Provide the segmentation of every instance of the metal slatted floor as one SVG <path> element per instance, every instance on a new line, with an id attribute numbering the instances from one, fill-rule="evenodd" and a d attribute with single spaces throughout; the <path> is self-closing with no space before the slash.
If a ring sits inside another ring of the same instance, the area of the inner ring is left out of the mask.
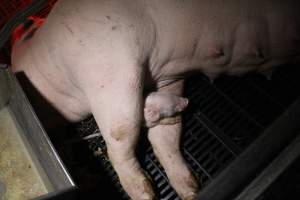
<path id="1" fill-rule="evenodd" d="M 185 158 L 196 176 L 201 188 L 206 187 L 229 164 L 250 144 L 295 100 L 300 96 L 300 82 L 298 78 L 300 71 L 299 67 L 287 67 L 283 67 L 276 71 L 271 81 L 260 75 L 248 75 L 244 78 L 230 77 L 223 76 L 215 81 L 212 85 L 204 75 L 196 75 L 188 79 L 186 83 L 186 95 L 190 101 L 190 105 L 183 115 L 182 151 Z M 163 169 L 154 155 L 153 151 L 148 142 L 144 138 L 143 142 L 147 148 L 139 150 L 139 158 L 143 167 L 152 180 L 159 199 L 168 200 L 178 200 L 179 198 L 176 193 L 169 184 Z M 121 187 L 117 177 L 107 158 L 105 144 L 102 137 L 98 137 L 88 141 L 91 151 L 98 151 L 100 147 L 102 153 L 98 157 L 108 178 L 114 186 L 115 190 L 119 192 L 123 199 L 129 199 Z M 96 124 L 92 117 L 78 124 L 78 131 L 82 137 L 98 131 Z M 143 135 L 147 134 L 143 131 Z"/>

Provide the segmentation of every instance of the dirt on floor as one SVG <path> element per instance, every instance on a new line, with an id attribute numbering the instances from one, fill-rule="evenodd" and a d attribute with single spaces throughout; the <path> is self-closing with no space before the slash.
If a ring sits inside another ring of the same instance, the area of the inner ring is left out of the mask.
<path id="1" fill-rule="evenodd" d="M 9 109 L 5 108 L 0 111 L 0 182 L 2 183 L 0 186 L 0 200 L 28 200 L 39 196 L 43 194 L 47 193 L 47 189 L 43 183 L 41 178 L 19 134 L 18 133 L 18 129 L 14 122 L 11 114 Z"/>

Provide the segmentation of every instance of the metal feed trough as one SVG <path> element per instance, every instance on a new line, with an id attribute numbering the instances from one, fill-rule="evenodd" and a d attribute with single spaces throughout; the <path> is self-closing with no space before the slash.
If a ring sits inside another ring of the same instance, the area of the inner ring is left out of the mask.
<path id="1" fill-rule="evenodd" d="M 7 65 L 0 65 L 0 200 L 45 199 L 51 199 L 54 197 L 69 193 L 76 187 L 46 134 L 28 101 L 17 80 Z M 66 195 L 63 199 L 67 199 Z"/>

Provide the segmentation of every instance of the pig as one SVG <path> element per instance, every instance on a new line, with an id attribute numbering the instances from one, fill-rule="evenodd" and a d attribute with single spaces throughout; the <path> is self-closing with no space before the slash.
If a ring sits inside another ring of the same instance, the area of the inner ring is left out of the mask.
<path id="1" fill-rule="evenodd" d="M 135 151 L 143 118 L 143 111 L 146 103 L 143 96 L 145 89 L 182 97 L 184 78 L 196 72 L 204 73 L 212 80 L 223 74 L 240 76 L 248 72 L 269 73 L 275 68 L 286 63 L 300 64 L 300 20 L 298 0 L 190 0 L 75 0 L 58 0 L 45 22 L 31 38 L 20 42 L 13 47 L 12 56 L 12 64 L 14 73 L 23 72 L 41 94 L 69 121 L 79 121 L 93 113 L 107 146 L 108 155 L 124 189 L 133 200 L 146 200 L 156 198 L 151 185 L 136 158 Z M 197 196 L 198 186 L 193 175 L 187 166 L 180 152 L 180 143 L 181 121 L 180 116 L 175 124 L 158 124 L 148 129 L 148 138 L 159 161 L 164 168 L 170 183 L 183 200 L 191 200 Z"/>

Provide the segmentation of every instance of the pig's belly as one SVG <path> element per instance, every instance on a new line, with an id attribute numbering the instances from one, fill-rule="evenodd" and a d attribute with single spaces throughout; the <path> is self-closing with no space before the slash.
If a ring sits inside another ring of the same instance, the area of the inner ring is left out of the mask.
<path id="1" fill-rule="evenodd" d="M 169 5 L 171 9 L 152 14 L 158 27 L 158 45 L 154 51 L 156 56 L 150 64 L 154 69 L 161 68 L 164 79 L 176 77 L 195 71 L 199 71 L 204 73 L 213 79 L 221 74 L 238 75 L 242 75 L 248 72 L 252 71 L 268 73 L 277 66 L 287 63 L 299 63 L 300 47 L 300 16 L 298 13 L 300 9 L 299 4 L 296 0 L 280 1 L 229 1 L 225 3 L 219 0 L 207 1 L 187 1 L 178 6 Z"/>

